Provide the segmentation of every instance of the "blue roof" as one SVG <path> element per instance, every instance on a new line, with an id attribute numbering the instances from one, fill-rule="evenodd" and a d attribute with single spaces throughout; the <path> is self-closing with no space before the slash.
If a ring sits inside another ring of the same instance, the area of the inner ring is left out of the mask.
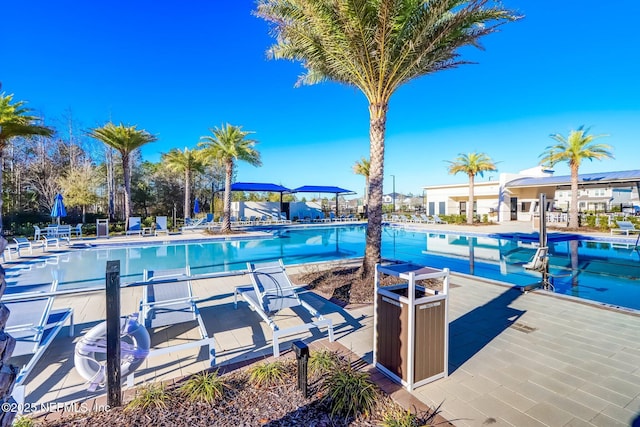
<path id="1" fill-rule="evenodd" d="M 295 192 L 303 192 L 324 193 L 348 194 L 356 194 L 353 191 L 333 186 L 302 186 L 290 191 Z"/>
<path id="2" fill-rule="evenodd" d="M 231 191 L 245 191 L 268 192 L 289 192 L 293 191 L 288 188 L 279 185 L 268 183 L 251 183 L 237 182 L 231 184 Z M 225 190 L 223 188 L 218 191 Z"/>
<path id="3" fill-rule="evenodd" d="M 624 183 L 629 184 L 633 182 L 640 182 L 640 170 L 628 170 L 630 171 L 607 172 L 584 174 L 578 175 L 578 184 L 605 184 Z M 517 178 L 507 183 L 505 187 L 520 187 L 541 186 L 564 185 L 570 185 L 571 179 L 569 174 L 564 176 L 537 177 L 535 178 Z"/>

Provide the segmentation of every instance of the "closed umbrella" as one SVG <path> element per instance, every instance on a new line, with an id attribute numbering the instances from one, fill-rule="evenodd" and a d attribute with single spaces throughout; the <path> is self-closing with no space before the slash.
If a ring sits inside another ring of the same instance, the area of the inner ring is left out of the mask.
<path id="1" fill-rule="evenodd" d="M 196 198 L 194 204 L 194 209 L 193 207 L 194 214 L 198 214 L 200 211 L 200 203 L 198 198 Z"/>
<path id="2" fill-rule="evenodd" d="M 66 210 L 63 201 L 63 197 L 59 192 L 55 197 L 54 202 L 51 213 L 51 217 L 57 219 L 57 224 L 60 225 L 60 218 L 67 216 Z"/>

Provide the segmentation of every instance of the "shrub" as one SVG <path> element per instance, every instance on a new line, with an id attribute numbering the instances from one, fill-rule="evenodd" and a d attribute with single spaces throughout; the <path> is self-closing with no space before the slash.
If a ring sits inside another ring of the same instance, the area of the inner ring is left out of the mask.
<path id="1" fill-rule="evenodd" d="M 412 412 L 404 409 L 397 405 L 385 414 L 383 420 L 383 427 L 408 427 L 431 426 L 440 412 L 441 404 L 435 409 L 422 412 Z"/>
<path id="2" fill-rule="evenodd" d="M 218 374 L 218 369 L 214 372 L 204 372 L 193 375 L 180 387 L 180 393 L 182 394 L 188 399 L 192 401 L 198 401 L 207 403 L 211 403 L 223 397 L 226 386 L 225 382 Z"/>
<path id="3" fill-rule="evenodd" d="M 325 350 L 321 351 L 313 352 L 310 357 L 308 366 L 310 375 L 314 377 L 322 376 L 330 372 L 335 369 L 338 364 L 337 356 L 335 353 Z"/>
<path id="4" fill-rule="evenodd" d="M 377 394 L 376 386 L 372 383 L 367 373 L 354 370 L 349 364 L 345 368 L 334 371 L 327 379 L 324 385 L 326 393 L 325 400 L 328 400 L 331 411 L 331 416 L 342 415 L 347 419 L 350 417 L 356 417 L 360 414 L 367 415 L 372 412 L 375 406 Z"/>
<path id="5" fill-rule="evenodd" d="M 150 384 L 141 388 L 136 391 L 136 395 L 132 401 L 125 407 L 129 410 L 136 409 L 160 408 L 162 409 L 166 408 L 166 402 L 170 399 L 170 395 L 168 394 L 164 385 L 162 383 L 158 384 Z"/>
<path id="6" fill-rule="evenodd" d="M 286 376 L 287 370 L 285 366 L 282 362 L 277 361 L 273 362 L 267 362 L 256 365 L 249 370 L 249 379 L 251 383 L 258 387 L 269 387 L 281 384 L 284 382 Z"/>
<path id="7" fill-rule="evenodd" d="M 14 421 L 12 425 L 14 427 L 34 427 L 35 425 L 34 421 L 31 418 L 23 416 L 18 416 Z"/>

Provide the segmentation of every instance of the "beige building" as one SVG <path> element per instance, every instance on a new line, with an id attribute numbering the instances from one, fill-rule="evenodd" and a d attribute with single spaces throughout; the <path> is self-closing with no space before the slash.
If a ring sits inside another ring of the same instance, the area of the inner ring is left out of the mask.
<path id="1" fill-rule="evenodd" d="M 538 166 L 515 173 L 502 173 L 497 181 L 493 180 L 476 182 L 474 186 L 474 215 L 481 217 L 486 214 L 489 220 L 494 222 L 517 221 L 530 221 L 539 210 L 538 203 L 540 194 L 545 193 L 547 201 L 546 211 L 567 211 L 571 197 L 570 184 L 570 176 L 553 176 L 553 170 Z M 579 210 L 609 210 L 615 205 L 638 205 L 638 190 L 640 186 L 640 170 L 585 174 L 579 176 Z M 468 206 L 469 187 L 467 183 L 424 187 L 426 195 L 426 204 L 427 214 L 466 215 L 470 210 Z"/>

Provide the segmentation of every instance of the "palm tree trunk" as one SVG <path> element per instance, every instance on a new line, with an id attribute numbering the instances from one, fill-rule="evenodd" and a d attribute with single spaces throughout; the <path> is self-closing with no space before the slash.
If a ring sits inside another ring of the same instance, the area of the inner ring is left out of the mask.
<path id="1" fill-rule="evenodd" d="M 578 213 L 578 166 L 572 163 L 570 166 L 571 170 L 571 204 L 569 210 L 569 227 L 576 230 L 579 226 Z"/>
<path id="2" fill-rule="evenodd" d="M 233 172 L 233 160 L 230 159 L 226 161 L 225 193 L 224 191 L 223 221 L 221 227 L 221 233 L 231 233 L 230 216 L 231 194 L 231 183 Z"/>
<path id="3" fill-rule="evenodd" d="M 468 201 L 469 205 L 467 208 L 467 224 L 471 225 L 473 224 L 474 216 L 474 178 L 475 176 L 470 174 L 469 177 L 469 197 Z"/>
<path id="4" fill-rule="evenodd" d="M 3 219 L 2 215 L 3 207 L 3 176 L 4 156 L 3 149 L 0 149 L 0 235 L 1 235 L 3 228 Z M 4 142 L 0 140 L 0 146 L 4 147 Z"/>
<path id="5" fill-rule="evenodd" d="M 128 231 L 129 223 L 128 221 L 131 214 L 131 207 L 130 188 L 131 180 L 130 157 L 127 155 L 123 155 L 122 160 L 124 184 L 125 200 L 124 199 L 125 221 L 125 226 Z"/>
<path id="6" fill-rule="evenodd" d="M 190 215 L 190 172 L 188 168 L 186 168 L 185 173 L 185 190 L 184 211 L 184 217 L 185 219 L 189 217 Z"/>
<path id="7" fill-rule="evenodd" d="M 366 234 L 366 248 L 362 266 L 360 272 L 361 277 L 366 280 L 373 280 L 376 264 L 380 262 L 381 258 L 382 215 L 383 188 L 386 117 L 388 107 L 387 103 L 373 103 L 369 105 L 370 117 L 370 164 L 368 194 L 368 224 Z"/>

